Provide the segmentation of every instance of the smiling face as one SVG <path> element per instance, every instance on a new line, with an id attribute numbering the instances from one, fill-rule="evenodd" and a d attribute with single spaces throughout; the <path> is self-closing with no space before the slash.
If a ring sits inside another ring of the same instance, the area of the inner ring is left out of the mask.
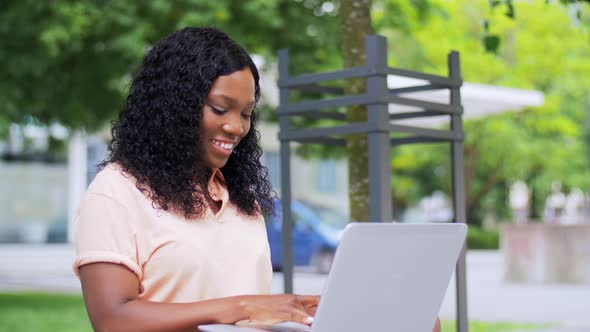
<path id="1" fill-rule="evenodd" d="M 249 68 L 245 68 L 227 75 L 219 76 L 213 83 L 202 110 L 201 131 L 201 137 L 203 144 L 203 159 L 210 168 L 222 168 L 227 162 L 233 151 L 240 141 L 250 130 L 252 112 L 255 106 L 255 85 L 253 75 Z"/>

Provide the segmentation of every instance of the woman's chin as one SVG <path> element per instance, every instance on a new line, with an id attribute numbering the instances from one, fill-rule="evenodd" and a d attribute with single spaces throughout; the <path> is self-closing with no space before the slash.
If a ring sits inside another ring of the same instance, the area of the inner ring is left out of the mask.
<path id="1" fill-rule="evenodd" d="M 218 169 L 222 168 L 227 164 L 228 158 L 222 158 L 224 159 L 216 158 L 209 158 L 205 160 L 205 161 L 208 166 L 213 169 Z"/>

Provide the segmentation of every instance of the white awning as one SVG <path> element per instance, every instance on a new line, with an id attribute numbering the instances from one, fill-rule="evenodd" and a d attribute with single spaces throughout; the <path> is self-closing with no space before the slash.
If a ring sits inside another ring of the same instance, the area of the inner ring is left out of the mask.
<path id="1" fill-rule="evenodd" d="M 498 86 L 464 82 L 461 88 L 461 100 L 464 110 L 463 119 L 470 119 L 480 118 L 489 115 L 513 111 L 519 111 L 526 107 L 542 106 L 544 102 L 544 97 L 543 93 L 538 91 L 503 87 Z M 419 100 L 440 103 L 449 104 L 450 100 L 450 93 L 448 89 L 438 90 L 424 91 L 400 94 L 400 96 Z M 429 127 L 448 123 L 449 115 L 441 116 L 421 118 L 416 118 L 405 120 L 399 120 L 395 123 Z M 388 88 L 397 88 L 427 85 L 429 82 L 410 78 L 395 76 L 388 76 Z M 408 106 L 392 104 L 389 107 L 390 113 L 400 113 L 412 111 L 418 111 L 421 109 Z"/>
<path id="2" fill-rule="evenodd" d="M 464 110 L 463 119 L 472 119 L 479 118 L 489 115 L 513 111 L 519 111 L 526 107 L 540 106 L 544 104 L 544 95 L 540 91 L 512 88 L 474 83 L 464 82 L 461 88 L 461 100 Z M 274 107 L 278 107 L 279 91 L 276 82 L 278 77 L 275 66 L 265 66 L 261 57 L 254 56 L 254 60 L 261 70 L 261 78 L 260 82 L 263 101 Z M 449 89 L 425 91 L 399 94 L 403 97 L 432 102 L 449 104 Z M 405 120 L 396 120 L 395 123 L 425 127 L 439 126 L 449 122 L 449 115 L 432 117 L 416 118 Z M 422 86 L 430 83 L 422 80 L 390 75 L 387 80 L 389 89 L 405 87 Z M 399 113 L 411 111 L 419 111 L 420 109 L 402 105 L 390 104 L 389 109 L 390 113 Z"/>

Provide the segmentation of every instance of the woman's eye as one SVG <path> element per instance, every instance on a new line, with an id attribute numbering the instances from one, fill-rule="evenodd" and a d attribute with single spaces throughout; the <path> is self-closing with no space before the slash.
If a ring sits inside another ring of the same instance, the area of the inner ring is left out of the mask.
<path id="1" fill-rule="evenodd" d="M 225 113 L 226 113 L 226 111 L 212 106 L 210 104 L 209 106 L 214 113 L 221 115 Z"/>
<path id="2" fill-rule="evenodd" d="M 245 119 L 250 119 L 252 115 L 251 114 L 243 113 L 242 112 L 242 117 Z"/>

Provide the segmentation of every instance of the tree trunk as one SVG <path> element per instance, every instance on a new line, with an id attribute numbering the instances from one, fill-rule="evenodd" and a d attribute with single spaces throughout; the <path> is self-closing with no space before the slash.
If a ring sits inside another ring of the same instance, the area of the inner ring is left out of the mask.
<path id="1" fill-rule="evenodd" d="M 370 14 L 371 0 L 341 0 L 340 5 L 342 48 L 343 63 L 345 67 L 356 67 L 365 65 L 365 35 L 373 33 Z M 369 221 L 368 184 L 368 141 L 366 133 L 347 137 L 347 149 L 349 173 L 349 189 L 350 215 L 351 221 Z M 367 118 L 367 108 L 363 106 L 354 106 L 346 111 L 347 122 L 365 122 Z M 345 94 L 350 95 L 364 93 L 366 89 L 365 79 L 356 79 L 345 82 Z"/>

